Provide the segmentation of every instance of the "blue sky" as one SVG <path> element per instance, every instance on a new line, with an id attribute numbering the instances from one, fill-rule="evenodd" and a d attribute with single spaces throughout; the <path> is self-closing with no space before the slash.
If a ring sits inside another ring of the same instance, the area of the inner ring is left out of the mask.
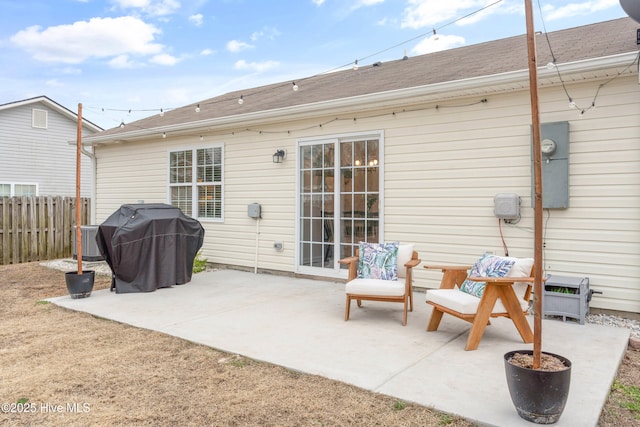
<path id="1" fill-rule="evenodd" d="M 358 59 L 361 65 L 402 58 L 405 51 L 411 56 L 483 42 L 525 33 L 524 0 L 144 0 L 0 0 L 0 104 L 45 95 L 75 112 L 82 102 L 84 117 L 105 128 L 117 126 L 121 121 L 130 122 L 155 113 L 233 91 L 271 83 L 289 81 L 337 69 Z M 627 16 L 617 0 L 533 0 L 537 30 L 542 31 L 541 10 L 547 32 Z"/>

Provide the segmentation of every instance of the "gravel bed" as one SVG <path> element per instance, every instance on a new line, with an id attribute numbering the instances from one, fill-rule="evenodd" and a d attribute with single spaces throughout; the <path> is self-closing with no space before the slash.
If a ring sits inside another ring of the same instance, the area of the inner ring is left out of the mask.
<path id="1" fill-rule="evenodd" d="M 56 260 L 41 262 L 40 265 L 66 272 L 77 271 L 78 268 L 76 259 L 59 259 Z M 82 267 L 83 271 L 93 270 L 95 274 L 111 276 L 112 272 L 106 261 L 82 261 Z"/>
<path id="2" fill-rule="evenodd" d="M 589 323 L 610 326 L 621 327 L 629 329 L 631 334 L 631 337 L 636 338 L 640 338 L 640 322 L 636 320 L 629 319 L 618 316 L 605 314 L 588 314 L 585 320 Z"/>

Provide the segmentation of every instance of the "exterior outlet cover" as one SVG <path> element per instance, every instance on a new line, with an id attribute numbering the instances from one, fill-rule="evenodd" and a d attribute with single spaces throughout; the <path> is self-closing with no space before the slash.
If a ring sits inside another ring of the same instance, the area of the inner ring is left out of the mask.
<path id="1" fill-rule="evenodd" d="M 520 218 L 520 196 L 514 193 L 502 193 L 494 195 L 494 215 L 500 219 L 507 220 L 514 220 Z"/>

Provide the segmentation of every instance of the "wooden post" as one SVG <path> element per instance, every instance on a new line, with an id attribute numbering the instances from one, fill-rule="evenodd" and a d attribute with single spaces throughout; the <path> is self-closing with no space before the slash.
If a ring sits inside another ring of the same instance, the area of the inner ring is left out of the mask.
<path id="1" fill-rule="evenodd" d="M 82 252 L 81 229 L 81 195 L 80 191 L 81 183 L 81 154 L 82 132 L 82 105 L 80 102 L 78 105 L 77 132 L 76 175 L 76 237 L 77 259 L 77 266 L 78 264 L 77 274 L 82 276 Z"/>
<path id="2" fill-rule="evenodd" d="M 532 123 L 534 178 L 534 297 L 534 318 L 533 369 L 539 369 L 541 363 L 542 343 L 542 283 L 543 261 L 542 257 L 543 215 L 542 180 L 542 160 L 539 109 L 537 67 L 535 36 L 532 5 L 531 0 L 525 0 L 525 6 L 529 73 Z"/>

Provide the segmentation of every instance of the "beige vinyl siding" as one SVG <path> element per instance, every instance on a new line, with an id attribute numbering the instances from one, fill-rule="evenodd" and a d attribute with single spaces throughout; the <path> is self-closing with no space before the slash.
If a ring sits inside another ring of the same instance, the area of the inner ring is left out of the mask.
<path id="1" fill-rule="evenodd" d="M 362 132 L 384 131 L 384 241 L 414 242 L 424 264 L 471 264 L 485 251 L 504 254 L 497 219 L 493 214 L 493 197 L 498 193 L 516 193 L 521 196 L 521 221 L 516 224 L 502 224 L 502 232 L 511 256 L 533 256 L 533 211 L 531 203 L 530 92 L 522 91 L 446 100 L 431 104 L 409 105 L 403 110 L 383 109 L 361 113 L 331 115 L 300 121 L 250 126 L 257 131 L 246 131 L 246 126 L 205 135 L 202 143 L 197 136 L 159 138 L 147 143 L 125 143 L 98 147 L 98 220 L 103 220 L 123 203 L 167 202 L 167 150 L 205 146 L 209 143 L 224 143 L 224 223 L 201 221 L 206 230 L 203 254 L 211 262 L 254 267 L 257 223 L 247 216 L 247 204 L 255 202 L 262 204 L 258 249 L 258 268 L 295 272 L 296 236 L 297 141 L 304 138 L 328 138 Z M 577 110 L 570 110 L 562 88 L 541 88 L 541 122 L 570 121 L 570 208 L 545 211 L 545 273 L 590 278 L 592 289 L 603 291 L 603 295 L 595 295 L 590 306 L 640 313 L 640 91 L 636 76 L 617 79 L 600 90 L 596 109 L 587 112 L 581 120 Z M 589 106 L 600 81 L 567 85 L 579 105 Z M 415 286 L 433 288 L 439 285 L 440 273 L 418 268 L 415 273 Z M 281 147 L 288 153 L 283 164 L 272 164 L 272 154 Z M 284 250 L 278 253 L 272 246 L 275 241 L 283 242 Z M 318 126 L 337 117 L 345 119 Z"/>

